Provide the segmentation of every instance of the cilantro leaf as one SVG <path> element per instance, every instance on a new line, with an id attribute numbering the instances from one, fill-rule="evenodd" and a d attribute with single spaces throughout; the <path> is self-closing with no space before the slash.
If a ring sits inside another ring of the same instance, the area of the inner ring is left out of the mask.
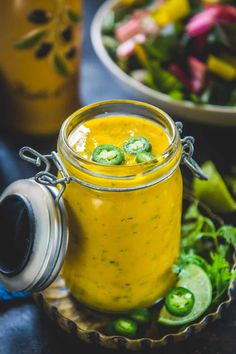
<path id="1" fill-rule="evenodd" d="M 231 225 L 223 225 L 217 232 L 217 236 L 223 238 L 226 242 L 227 244 L 233 246 L 236 250 L 236 227 L 235 227 Z"/>
<path id="2" fill-rule="evenodd" d="M 172 271 L 180 277 L 188 276 L 185 271 L 187 265 L 191 264 L 195 264 L 203 268 L 210 278 L 212 284 L 213 294 L 212 303 L 214 304 L 218 303 L 227 290 L 231 281 L 236 278 L 236 270 L 231 270 L 231 265 L 227 258 L 230 247 L 234 247 L 236 250 L 236 227 L 229 225 L 224 225 L 217 229 L 213 221 L 209 218 L 203 215 L 199 210 L 198 202 L 194 202 L 189 207 L 185 213 L 183 218 L 184 222 L 182 228 L 181 253 L 177 264 L 173 266 Z"/>
<path id="3" fill-rule="evenodd" d="M 211 281 L 213 290 L 213 295 L 212 302 L 213 304 L 218 302 L 223 294 L 227 291 L 229 284 L 231 280 L 236 279 L 236 271 L 231 271 L 229 262 L 225 259 L 225 256 L 219 253 L 212 253 L 210 254 L 212 262 L 208 267 L 207 269 L 207 273 Z"/>

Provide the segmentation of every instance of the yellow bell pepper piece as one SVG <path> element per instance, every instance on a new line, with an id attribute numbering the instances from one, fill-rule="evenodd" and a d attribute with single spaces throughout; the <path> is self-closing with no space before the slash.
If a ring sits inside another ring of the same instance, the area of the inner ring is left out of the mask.
<path id="1" fill-rule="evenodd" d="M 144 67 L 147 67 L 148 65 L 148 58 L 146 53 L 142 45 L 137 43 L 136 42 L 134 50 L 136 55 L 140 62 Z"/>
<path id="2" fill-rule="evenodd" d="M 120 0 L 120 3 L 125 6 L 131 6 L 135 4 L 136 0 Z"/>
<path id="3" fill-rule="evenodd" d="M 186 17 L 190 12 L 189 0 L 166 0 L 157 10 L 153 11 L 152 16 L 152 17 L 159 27 L 164 27 L 169 24 Z"/>
<path id="4" fill-rule="evenodd" d="M 211 54 L 208 58 L 207 64 L 208 70 L 212 72 L 226 80 L 232 80 L 236 78 L 236 67 L 235 67 L 231 64 L 223 60 L 212 55 Z"/>
<path id="5" fill-rule="evenodd" d="M 228 54 L 223 54 L 222 56 L 221 54 L 221 59 L 227 62 L 236 68 L 236 57 L 234 57 Z"/>
<path id="6" fill-rule="evenodd" d="M 205 5 L 209 5 L 216 4 L 222 2 L 219 0 L 203 0 L 203 2 Z"/>

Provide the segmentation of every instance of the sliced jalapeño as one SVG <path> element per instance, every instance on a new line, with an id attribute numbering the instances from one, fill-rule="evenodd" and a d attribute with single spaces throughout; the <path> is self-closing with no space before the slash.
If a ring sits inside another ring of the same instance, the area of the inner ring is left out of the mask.
<path id="1" fill-rule="evenodd" d="M 142 151 L 144 152 L 137 153 L 136 158 L 136 162 L 138 163 L 142 163 L 147 162 L 154 159 L 156 156 L 153 154 L 149 152 L 146 151 Z"/>
<path id="2" fill-rule="evenodd" d="M 147 139 L 143 137 L 133 137 L 124 143 L 124 148 L 125 152 L 131 154 L 135 154 L 146 151 L 147 152 L 151 151 L 151 145 Z"/>
<path id="3" fill-rule="evenodd" d="M 124 336 L 129 338 L 133 338 L 136 336 L 138 327 L 136 322 L 130 319 L 126 318 L 119 318 L 112 321 L 107 325 L 107 333 L 110 335 L 119 335 Z"/>
<path id="4" fill-rule="evenodd" d="M 136 322 L 140 324 L 146 324 L 150 322 L 151 320 L 151 315 L 150 311 L 146 308 L 135 308 L 137 309 L 130 310 L 127 314 L 129 318 Z"/>
<path id="5" fill-rule="evenodd" d="M 185 316 L 189 314 L 194 306 L 195 300 L 194 294 L 189 290 L 185 288 L 181 287 L 177 287 L 175 288 L 170 290 L 167 294 L 165 298 L 165 306 L 168 312 L 173 315 L 179 317 Z"/>
<path id="6" fill-rule="evenodd" d="M 115 146 L 111 144 L 105 144 L 99 146 L 95 148 L 92 154 L 92 160 L 98 163 L 108 165 L 120 165 L 124 160 L 124 154 L 123 152 L 120 148 Z"/>

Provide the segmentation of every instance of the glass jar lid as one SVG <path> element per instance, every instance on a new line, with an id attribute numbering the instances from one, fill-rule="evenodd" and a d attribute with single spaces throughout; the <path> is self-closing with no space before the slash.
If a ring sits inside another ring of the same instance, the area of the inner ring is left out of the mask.
<path id="1" fill-rule="evenodd" d="M 55 278 L 58 274 L 61 268 L 67 248 L 68 240 L 68 233 L 66 212 L 62 198 L 56 201 L 59 192 L 57 188 L 52 186 L 44 186 L 31 179 L 17 181 L 8 186 L 0 197 L 0 227 L 1 231 L 0 244 L 0 280 L 6 288 L 10 290 L 29 291 L 39 291 L 47 287 Z"/>

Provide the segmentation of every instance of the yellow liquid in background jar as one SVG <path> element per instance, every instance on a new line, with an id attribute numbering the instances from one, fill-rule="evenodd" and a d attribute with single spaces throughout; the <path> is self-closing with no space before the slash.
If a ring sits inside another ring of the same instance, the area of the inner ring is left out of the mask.
<path id="1" fill-rule="evenodd" d="M 150 187 L 138 190 L 126 192 L 116 192 L 98 191 L 87 188 L 73 182 L 68 185 L 63 196 L 68 211 L 70 233 L 69 246 L 63 269 L 63 275 L 73 295 L 80 301 L 92 308 L 107 312 L 124 312 L 137 307 L 148 307 L 160 299 L 173 284 L 175 279 L 170 267 L 176 262 L 179 252 L 180 233 L 182 202 L 182 176 L 178 167 L 168 178 Z M 68 141 L 73 150 L 86 159 L 91 159 L 92 152 L 96 146 L 103 144 L 112 144 L 122 148 L 124 142 L 133 136 L 142 136 L 149 140 L 152 146 L 152 153 L 159 157 L 171 143 L 165 129 L 153 121 L 136 117 L 113 116 L 108 118 L 96 118 L 74 128 L 69 137 Z M 79 178 L 79 171 L 60 156 L 69 173 Z M 126 164 L 135 164 L 135 155 L 126 154 Z M 125 186 L 130 187 L 136 182 L 125 180 Z M 119 186 L 115 179 L 111 181 L 113 187 Z M 149 176 L 142 178 L 142 184 L 148 181 Z M 179 159 L 178 153 L 172 162 L 172 165 Z M 94 182 L 91 175 L 89 183 Z M 168 169 L 170 165 L 163 168 Z"/>
<path id="2" fill-rule="evenodd" d="M 20 132 L 28 134 L 39 134 L 48 135 L 57 133 L 65 117 L 72 113 L 79 106 L 78 93 L 78 70 L 80 58 L 81 29 L 82 17 L 82 0 L 6 0 L 1 2 L 0 23 L 0 89 L 1 93 L 0 102 L 0 109 L 3 113 L 2 119 L 5 124 Z"/>

